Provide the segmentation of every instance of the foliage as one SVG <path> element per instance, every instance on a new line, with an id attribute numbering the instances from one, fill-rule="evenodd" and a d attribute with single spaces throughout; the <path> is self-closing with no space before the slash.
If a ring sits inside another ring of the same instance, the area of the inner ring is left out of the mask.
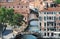
<path id="1" fill-rule="evenodd" d="M 22 15 L 17 13 L 15 14 L 13 9 L 9 9 L 5 8 L 1 7 L 3 8 L 0 8 L 0 23 L 6 24 L 7 23 L 11 25 L 16 26 L 14 25 L 21 26 L 22 25 L 23 19 L 24 16 Z"/>
<path id="2" fill-rule="evenodd" d="M 23 21 L 23 15 L 19 14 L 15 14 L 14 13 L 13 18 L 14 19 L 10 20 L 10 24 L 13 25 L 21 26 Z"/>
<path id="3" fill-rule="evenodd" d="M 60 0 L 56 0 L 56 3 L 59 4 L 60 4 Z"/>
<path id="4" fill-rule="evenodd" d="M 6 13 L 7 15 L 6 10 L 5 8 L 0 8 L 0 23 L 4 23 L 8 21 L 6 19 Z"/>

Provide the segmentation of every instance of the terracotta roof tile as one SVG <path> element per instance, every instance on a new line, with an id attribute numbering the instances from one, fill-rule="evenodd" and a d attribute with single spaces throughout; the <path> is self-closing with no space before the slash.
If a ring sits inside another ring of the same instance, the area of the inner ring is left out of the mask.
<path id="1" fill-rule="evenodd" d="M 40 11 L 42 12 L 46 12 L 51 11 L 49 12 L 56 11 L 60 11 L 60 7 L 52 7 L 48 8 Z"/>

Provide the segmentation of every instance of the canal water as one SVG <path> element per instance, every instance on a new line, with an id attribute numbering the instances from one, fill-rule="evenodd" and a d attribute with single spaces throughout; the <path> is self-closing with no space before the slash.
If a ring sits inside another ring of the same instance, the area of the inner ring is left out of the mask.
<path id="1" fill-rule="evenodd" d="M 32 35 L 25 35 L 24 34 L 23 39 L 36 39 L 38 38 Z"/>
<path id="2" fill-rule="evenodd" d="M 30 25 L 28 31 L 35 32 L 39 32 L 40 30 L 38 26 L 38 21 L 36 20 L 32 20 L 34 21 L 30 21 Z"/>
<path id="3" fill-rule="evenodd" d="M 32 21 L 30 21 L 30 25 L 28 31 L 35 32 L 41 31 L 40 30 L 38 27 L 38 21 L 34 20 Z M 33 35 L 25 35 L 24 34 L 23 39 L 37 39 L 37 37 Z"/>
<path id="4" fill-rule="evenodd" d="M 39 33 L 40 29 L 39 29 L 38 25 L 38 21 L 31 21 L 30 24 L 28 31 L 34 32 L 38 32 Z M 19 36 L 16 37 L 20 39 L 20 37 L 23 39 L 55 39 L 55 38 L 43 38 L 39 37 L 39 34 L 38 35 L 38 37 L 32 34 L 27 34 L 29 35 L 22 35 L 22 38 L 21 36 L 17 37 Z M 56 39 L 59 39 L 57 37 Z"/>

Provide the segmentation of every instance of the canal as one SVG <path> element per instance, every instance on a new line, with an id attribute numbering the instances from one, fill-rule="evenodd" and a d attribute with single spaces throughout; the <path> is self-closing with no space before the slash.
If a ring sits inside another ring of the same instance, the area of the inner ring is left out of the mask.
<path id="1" fill-rule="evenodd" d="M 29 22 L 31 23 L 30 24 L 28 28 L 28 31 L 32 32 L 36 32 L 40 31 L 38 27 L 38 21 L 37 20 L 33 20 Z M 21 38 L 26 39 L 37 39 L 37 37 L 33 35 L 23 35 L 23 37 Z"/>

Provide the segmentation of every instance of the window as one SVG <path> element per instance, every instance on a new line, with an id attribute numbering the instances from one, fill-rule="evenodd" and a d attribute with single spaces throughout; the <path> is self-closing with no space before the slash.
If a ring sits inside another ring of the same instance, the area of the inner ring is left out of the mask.
<path id="1" fill-rule="evenodd" d="M 13 8 L 15 8 L 14 5 Z"/>
<path id="2" fill-rule="evenodd" d="M 46 12 L 43 13 L 46 14 Z"/>
<path id="3" fill-rule="evenodd" d="M 51 17 L 47 17 L 47 20 L 51 20 Z"/>
<path id="4" fill-rule="evenodd" d="M 49 16 L 47 16 L 47 20 L 53 20 L 53 17 Z"/>
<path id="5" fill-rule="evenodd" d="M 16 7 L 19 8 L 19 6 Z"/>
<path id="6" fill-rule="evenodd" d="M 41 29 L 40 30 L 41 32 Z"/>
<path id="7" fill-rule="evenodd" d="M 56 7 L 56 4 L 54 3 L 49 4 L 52 6 L 50 7 Z"/>
<path id="8" fill-rule="evenodd" d="M 21 6 L 22 8 L 24 7 L 22 6 Z"/>
<path id="9" fill-rule="evenodd" d="M 46 23 L 44 23 L 44 26 L 46 26 Z"/>
<path id="10" fill-rule="evenodd" d="M 40 25 L 41 27 L 41 22 Z"/>
<path id="11" fill-rule="evenodd" d="M 26 7 L 27 9 L 27 6 Z"/>
<path id="12" fill-rule="evenodd" d="M 56 31 L 56 28 L 50 28 L 50 31 Z"/>
<path id="13" fill-rule="evenodd" d="M 45 22 L 47 17 L 45 16 L 44 16 L 44 17 Z"/>
<path id="14" fill-rule="evenodd" d="M 53 12 L 47 12 L 47 14 L 53 14 Z"/>
<path id="15" fill-rule="evenodd" d="M 60 15 L 60 12 L 59 13 Z"/>
<path id="16" fill-rule="evenodd" d="M 53 12 L 53 14 L 57 14 L 57 12 Z"/>
<path id="17" fill-rule="evenodd" d="M 54 22 L 47 22 L 47 26 L 53 26 Z"/>
<path id="18" fill-rule="evenodd" d="M 46 34 L 49 36 L 49 33 Z"/>
<path id="19" fill-rule="evenodd" d="M 59 17 L 56 17 L 56 20 L 59 20 Z"/>
<path id="20" fill-rule="evenodd" d="M 46 29 L 43 30 L 46 31 Z"/>
<path id="21" fill-rule="evenodd" d="M 51 33 L 51 36 L 53 36 L 53 33 Z"/>
<path id="22" fill-rule="evenodd" d="M 60 17 L 59 15 L 59 19 L 60 21 Z"/>
<path id="23" fill-rule="evenodd" d="M 54 15 L 54 20 L 56 20 L 56 17 Z"/>
<path id="24" fill-rule="evenodd" d="M 8 2 L 13 2 L 13 0 L 5 0 Z"/>
<path id="25" fill-rule="evenodd" d="M 39 17 L 40 21 L 42 21 L 42 17 Z"/>
<path id="26" fill-rule="evenodd" d="M 44 36 L 46 36 L 46 33 L 44 33 Z"/>
<path id="27" fill-rule="evenodd" d="M 48 29 L 47 29 L 48 31 L 50 30 Z"/>
<path id="28" fill-rule="evenodd" d="M 60 37 L 60 34 L 59 35 Z"/>
<path id="29" fill-rule="evenodd" d="M 43 2 L 47 5 L 43 7 L 46 9 L 48 8 L 48 3 L 47 2 Z"/>

